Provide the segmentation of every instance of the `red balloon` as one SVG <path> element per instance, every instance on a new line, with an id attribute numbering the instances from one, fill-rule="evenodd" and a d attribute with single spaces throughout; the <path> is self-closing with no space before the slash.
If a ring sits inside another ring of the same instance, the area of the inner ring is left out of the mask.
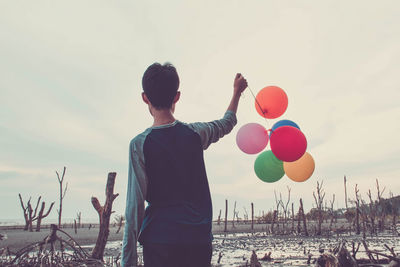
<path id="1" fill-rule="evenodd" d="M 266 118 L 273 119 L 278 117 L 282 115 L 286 111 L 288 104 L 288 98 L 285 92 L 280 88 L 276 86 L 268 86 L 259 91 L 256 97 L 255 106 L 258 113 L 262 116 Z"/>
<path id="2" fill-rule="evenodd" d="M 271 149 L 274 155 L 280 160 L 287 162 L 292 162 L 297 160 L 301 158 L 305 152 L 307 148 L 307 142 L 306 138 L 302 132 L 298 129 L 294 127 L 290 126 L 282 126 L 273 131 L 270 137 L 270 143 Z"/>

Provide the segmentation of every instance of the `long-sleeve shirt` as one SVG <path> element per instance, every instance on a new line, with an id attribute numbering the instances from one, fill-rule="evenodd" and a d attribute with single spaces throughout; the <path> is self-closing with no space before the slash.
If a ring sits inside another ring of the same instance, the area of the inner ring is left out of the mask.
<path id="1" fill-rule="evenodd" d="M 206 123 L 201 122 L 188 124 L 178 121 L 168 124 L 149 128 L 131 140 L 129 151 L 129 166 L 125 218 L 125 223 L 122 252 L 122 266 L 137 266 L 137 240 L 142 244 L 150 243 L 167 244 L 199 244 L 211 241 L 212 211 L 211 197 L 203 157 L 203 150 L 207 149 L 211 143 L 217 142 L 220 138 L 229 133 L 237 123 L 235 113 L 228 110 L 222 119 Z M 146 199 L 148 205 L 145 211 L 144 204 Z"/>

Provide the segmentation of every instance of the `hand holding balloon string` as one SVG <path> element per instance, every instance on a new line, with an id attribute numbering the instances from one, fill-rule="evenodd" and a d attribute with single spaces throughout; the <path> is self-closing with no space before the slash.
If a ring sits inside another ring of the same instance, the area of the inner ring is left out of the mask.
<path id="1" fill-rule="evenodd" d="M 262 113 L 265 120 L 266 126 L 266 128 L 268 128 L 268 122 L 266 117 L 266 113 L 262 107 L 261 106 L 255 95 L 251 89 L 248 85 L 246 79 L 245 82 L 246 80 L 246 85 L 247 87 L 250 91 L 259 109 Z M 270 129 L 266 129 L 267 133 L 269 133 L 267 132 L 272 130 Z M 239 72 L 237 75 L 241 75 Z M 243 95 L 242 95 L 243 97 L 245 96 Z"/>
<path id="2" fill-rule="evenodd" d="M 234 93 L 236 96 L 240 96 L 244 90 L 248 87 L 247 80 L 243 77 L 241 73 L 237 73 L 235 78 L 234 81 L 234 86 L 233 84 L 234 89 Z"/>

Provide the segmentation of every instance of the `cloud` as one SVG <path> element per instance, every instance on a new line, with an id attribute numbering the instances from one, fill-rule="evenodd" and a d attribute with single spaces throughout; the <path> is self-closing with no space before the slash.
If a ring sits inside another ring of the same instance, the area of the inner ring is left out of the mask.
<path id="1" fill-rule="evenodd" d="M 237 199 L 239 207 L 255 201 L 257 209 L 270 209 L 274 202 L 273 192 L 286 192 L 286 186 L 291 186 L 293 200 L 303 196 L 307 208 L 312 206 L 311 188 L 323 178 L 328 194 L 336 192 L 341 200 L 343 174 L 349 175 L 349 183 L 359 183 L 360 189 L 365 190 L 378 178 L 395 192 L 400 188 L 395 178 L 400 174 L 397 166 L 400 144 L 397 137 L 400 116 L 398 72 L 400 59 L 397 2 L 375 3 L 355 2 L 343 4 L 334 2 L 291 5 L 285 3 L 233 2 L 161 3 L 149 2 L 144 3 L 122 2 L 112 4 L 90 1 L 82 3 L 51 3 L 0 4 L 0 54 L 1 58 L 0 101 L 0 160 L 0 194 L 4 203 L 14 203 L 1 208 L 12 218 L 20 216 L 16 191 L 20 191 L 27 195 L 47 194 L 45 198 L 58 200 L 54 189 L 58 187 L 54 171 L 66 165 L 70 190 L 66 199 L 66 216 L 73 217 L 78 207 L 91 217 L 97 217 L 88 199 L 91 195 L 102 196 L 108 171 L 118 171 L 116 190 L 120 194 L 115 203 L 115 210 L 121 214 L 124 210 L 127 170 L 127 152 L 130 139 L 152 124 L 152 119 L 140 98 L 141 76 L 148 65 L 155 61 L 170 61 L 176 65 L 181 78 L 182 97 L 176 109 L 177 118 L 185 122 L 214 120 L 222 116 L 231 98 L 233 77 L 238 72 L 244 73 L 254 94 L 267 85 L 280 85 L 289 95 L 289 107 L 282 119 L 291 119 L 298 123 L 308 139 L 308 151 L 313 155 L 317 165 L 314 176 L 306 183 L 296 184 L 285 178 L 274 184 L 262 183 L 253 173 L 254 156 L 245 155 L 236 148 L 235 135 L 240 126 L 249 122 L 258 122 L 268 128 L 279 119 L 264 121 L 255 111 L 253 97 L 248 90 L 242 98 L 238 113 L 238 125 L 231 133 L 205 152 L 208 175 L 216 212 L 224 206 L 223 198 Z"/>

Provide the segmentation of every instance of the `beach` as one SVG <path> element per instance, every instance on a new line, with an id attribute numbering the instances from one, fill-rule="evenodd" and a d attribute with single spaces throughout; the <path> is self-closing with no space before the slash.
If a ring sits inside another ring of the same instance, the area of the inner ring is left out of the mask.
<path id="1" fill-rule="evenodd" d="M 271 252 L 272 261 L 268 262 L 263 262 L 261 266 L 307 266 L 307 260 L 316 260 L 321 254 L 321 250 L 328 251 L 335 247 L 344 240 L 349 244 L 356 244 L 362 241 L 362 236 L 347 233 L 316 237 L 315 235 L 307 237 L 293 234 L 289 235 L 273 235 L 265 233 L 268 226 L 264 223 L 255 223 L 251 230 L 251 223 L 237 223 L 233 226 L 231 221 L 227 225 L 228 232 L 224 232 L 225 227 L 224 223 L 219 223 L 213 222 L 213 233 L 214 237 L 212 262 L 213 266 L 243 266 L 249 259 L 254 250 L 259 259 Z M 41 241 L 51 232 L 49 228 L 44 229 L 40 232 L 29 232 L 22 229 L 9 229 L 13 227 L 0 227 L 0 233 L 5 237 L 0 242 L 0 253 L 8 248 L 11 253 L 15 253 L 20 249 L 33 243 Z M 78 228 L 76 234 L 73 228 L 69 224 L 69 227 L 61 228 L 81 246 L 90 253 L 96 242 L 98 233 L 98 225 L 92 225 L 89 230 L 88 224 L 81 228 Z M 396 248 L 400 246 L 400 237 L 389 232 L 385 232 L 375 236 L 367 236 L 365 239 L 371 249 L 383 253 L 387 253 L 384 244 Z M 121 252 L 123 235 L 123 226 L 118 234 L 116 233 L 118 226 L 111 225 L 107 244 L 104 255 L 105 257 L 118 258 Z M 367 258 L 365 251 L 361 245 L 358 257 Z M 67 239 L 68 237 L 61 232 L 57 232 L 60 238 Z M 142 249 L 138 246 L 139 259 L 141 259 Z"/>

